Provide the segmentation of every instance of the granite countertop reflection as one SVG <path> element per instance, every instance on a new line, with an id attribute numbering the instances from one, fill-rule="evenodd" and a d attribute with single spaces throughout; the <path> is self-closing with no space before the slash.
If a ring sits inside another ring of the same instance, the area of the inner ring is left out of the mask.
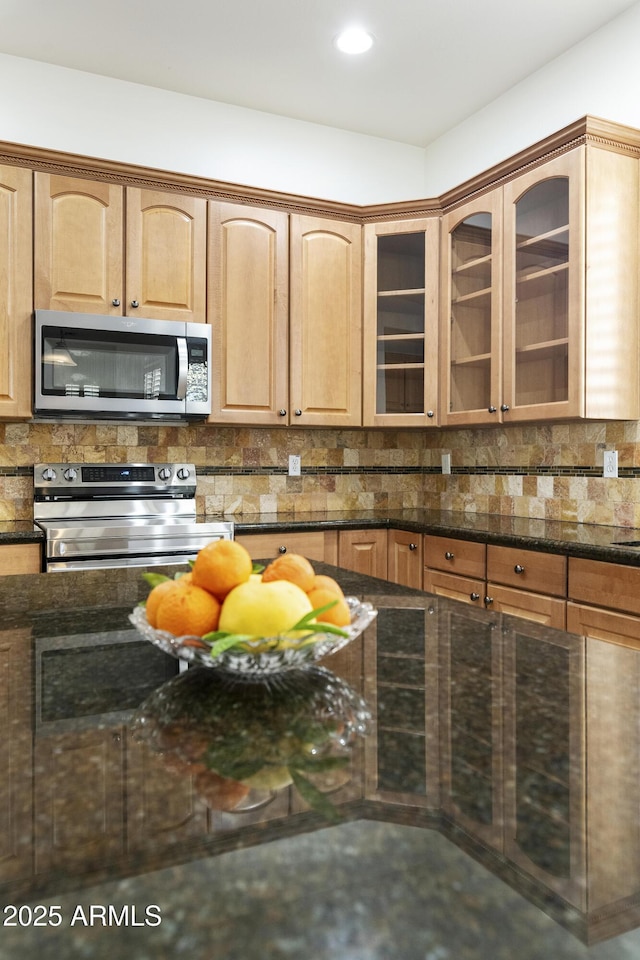
<path id="1" fill-rule="evenodd" d="M 606 561 L 640 566 L 640 529 L 564 521 L 556 521 L 522 517 L 424 509 L 416 508 L 390 511 L 368 510 L 338 511 L 317 511 L 309 513 L 259 513 L 224 516 L 201 516 L 200 520 L 233 520 L 236 534 L 302 532 L 306 531 L 375 528 L 397 529 L 466 539 Z M 0 522 L 0 544 L 44 542 L 44 533 L 28 521 Z"/>
<path id="2" fill-rule="evenodd" d="M 299 677 L 275 692 L 225 684 L 206 667 L 180 672 L 179 663 L 136 635 L 127 615 L 148 590 L 139 570 L 109 570 L 0 578 L 3 734 L 0 790 L 4 843 L 0 866 L 4 924 L 0 958 L 199 956 L 227 960 L 300 957 L 414 960 L 551 956 L 603 960 L 640 956 L 640 842 L 636 825 L 639 805 L 640 651 L 572 635 L 318 563 L 315 570 L 336 576 L 347 593 L 372 601 L 379 615 L 361 637 L 322 663 L 313 677 Z"/>

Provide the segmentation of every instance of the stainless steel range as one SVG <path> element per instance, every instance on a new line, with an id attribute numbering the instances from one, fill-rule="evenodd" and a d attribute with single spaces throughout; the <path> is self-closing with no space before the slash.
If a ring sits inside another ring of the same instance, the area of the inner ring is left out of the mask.
<path id="1" fill-rule="evenodd" d="M 82 464 L 41 463 L 34 466 L 34 521 L 46 534 L 45 568 L 47 572 L 84 569 L 167 564 L 187 564 L 206 543 L 216 539 L 234 539 L 233 523 L 225 521 L 196 521 L 196 470 L 193 464 Z"/>

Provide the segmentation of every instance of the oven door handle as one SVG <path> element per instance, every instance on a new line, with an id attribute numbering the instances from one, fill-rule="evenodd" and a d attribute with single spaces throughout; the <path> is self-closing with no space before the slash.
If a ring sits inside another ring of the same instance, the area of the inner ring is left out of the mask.
<path id="1" fill-rule="evenodd" d="M 183 400 L 186 398 L 188 373 L 188 357 L 187 340 L 183 337 L 178 337 L 176 341 L 177 345 L 178 363 L 178 374 L 176 392 L 176 399 Z"/>

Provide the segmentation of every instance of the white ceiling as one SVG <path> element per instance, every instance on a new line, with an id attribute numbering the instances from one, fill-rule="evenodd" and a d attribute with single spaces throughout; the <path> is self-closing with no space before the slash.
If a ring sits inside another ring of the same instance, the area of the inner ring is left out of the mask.
<path id="1" fill-rule="evenodd" d="M 102 5 L 90 0 L 0 0 L 0 52 L 411 144 L 424 146 L 633 5 L 637 0 L 340 0 L 110 0 Z M 372 50 L 358 58 L 337 52 L 332 41 L 342 27 L 358 22 L 368 28 L 378 40 Z"/>

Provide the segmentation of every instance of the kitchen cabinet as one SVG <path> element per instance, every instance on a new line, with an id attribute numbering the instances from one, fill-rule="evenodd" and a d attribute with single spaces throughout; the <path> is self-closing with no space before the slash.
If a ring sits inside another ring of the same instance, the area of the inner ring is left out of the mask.
<path id="1" fill-rule="evenodd" d="M 40 544 L 9 544 L 0 546 L 0 576 L 27 574 L 42 572 L 42 548 Z"/>
<path id="2" fill-rule="evenodd" d="M 32 275 L 32 171 L 24 168 L 0 165 L 0 417 L 24 418 L 32 416 Z"/>
<path id="3" fill-rule="evenodd" d="M 438 407 L 438 265 L 439 223 L 436 217 L 413 220 L 366 224 L 364 228 L 364 326 L 363 349 L 363 422 L 365 426 L 435 426 L 439 424 Z"/>
<path id="4" fill-rule="evenodd" d="M 478 606 L 483 606 L 486 593 L 486 544 L 444 536 L 424 535 L 424 556 L 423 589 L 428 592 Z"/>
<path id="5" fill-rule="evenodd" d="M 384 602 L 377 602 L 378 615 L 365 634 L 365 699 L 372 713 L 373 723 L 371 732 L 365 739 L 365 798 L 437 809 L 440 801 L 440 788 L 438 772 L 438 678 L 437 665 L 438 619 L 435 605 L 420 605 L 398 598 L 392 609 L 385 606 Z"/>
<path id="6" fill-rule="evenodd" d="M 487 591 L 484 605 L 500 612 L 543 623 L 556 629 L 564 629 L 566 620 L 567 557 L 517 548 L 487 545 Z"/>
<path id="7" fill-rule="evenodd" d="M 358 224 L 297 215 L 261 208 L 211 201 L 209 205 L 209 321 L 213 328 L 214 349 L 213 368 L 214 398 L 211 421 L 270 425 L 335 426 L 361 425 L 361 229 Z"/>
<path id="8" fill-rule="evenodd" d="M 212 421 L 272 425 L 288 422 L 289 403 L 288 218 L 287 212 L 211 201 L 209 205 L 209 291 L 208 318 L 212 328 Z"/>
<path id="9" fill-rule="evenodd" d="M 292 214 L 290 220 L 290 308 L 289 423 L 305 426 L 360 426 L 362 422 L 362 311 L 361 225 L 354 223 Z"/>
<path id="10" fill-rule="evenodd" d="M 392 582 L 401 584 L 418 589 L 422 589 L 423 572 L 422 549 L 422 535 L 407 531 L 389 530 L 387 540 L 388 559 L 387 564 L 387 578 Z"/>
<path id="11" fill-rule="evenodd" d="M 0 725 L 4 735 L 0 739 L 0 885 L 30 876 L 32 872 L 33 842 L 32 756 L 33 662 L 31 643 L 31 629 L 0 630 Z"/>
<path id="12" fill-rule="evenodd" d="M 140 316 L 155 319 L 204 322 L 206 307 L 206 200 L 165 191 L 157 191 L 35 172 L 35 221 L 34 232 L 35 269 L 34 286 L 36 308 L 121 316 Z"/>
<path id="13" fill-rule="evenodd" d="M 446 374 L 442 421 L 446 425 L 572 418 L 637 419 L 639 410 L 637 362 L 638 346 L 637 322 L 638 174 L 637 158 L 590 145 L 578 147 L 513 179 L 479 199 L 446 214 L 443 219 L 442 274 L 443 305 L 441 317 Z M 603 343 L 607 343 L 606 364 L 603 360 Z"/>
<path id="14" fill-rule="evenodd" d="M 92 729 L 36 739 L 34 757 L 37 774 L 34 785 L 35 821 L 35 872 L 46 872 L 75 864 L 87 872 L 125 853 L 125 801 L 124 797 L 125 745 L 125 727 Z"/>
<path id="15" fill-rule="evenodd" d="M 387 580 L 388 563 L 387 544 L 387 529 L 366 529 L 364 530 L 340 530 L 338 537 L 338 566 L 364 574 Z"/>
<path id="16" fill-rule="evenodd" d="M 503 726 L 502 705 L 503 683 L 503 638 L 494 620 L 481 611 L 477 614 L 462 607 L 457 610 L 450 603 L 440 607 L 438 659 L 440 680 L 439 688 L 441 805 L 445 815 L 470 834 L 499 852 L 503 849 L 504 814 L 503 779 Z M 469 643 L 468 619 L 477 615 L 476 628 Z"/>
<path id="17" fill-rule="evenodd" d="M 336 565 L 338 553 L 338 536 L 337 531 L 320 531 L 273 533 L 239 534 L 234 539 L 248 550 L 253 560 L 269 560 L 288 552 L 302 555 L 311 561 L 321 561 Z"/>
<path id="18" fill-rule="evenodd" d="M 570 557 L 568 568 L 568 595 L 571 600 L 640 616 L 640 567 Z"/>

